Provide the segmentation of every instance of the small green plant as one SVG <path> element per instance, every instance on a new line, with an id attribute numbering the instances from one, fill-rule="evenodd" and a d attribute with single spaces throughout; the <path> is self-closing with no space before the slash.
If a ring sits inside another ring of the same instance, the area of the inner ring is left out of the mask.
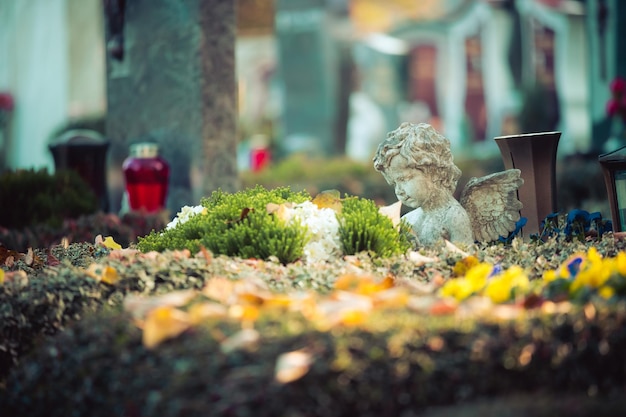
<path id="1" fill-rule="evenodd" d="M 0 226 L 16 229 L 39 224 L 55 227 L 60 227 L 64 219 L 71 218 L 77 218 L 83 215 L 97 212 L 97 203 L 95 195 L 84 180 L 75 171 L 58 171 L 53 174 L 49 174 L 46 169 L 34 170 L 7 171 L 0 176 Z"/>
<path id="2" fill-rule="evenodd" d="M 267 259 L 273 255 L 283 263 L 289 263 L 301 258 L 309 240 L 320 239 L 310 234 L 306 222 L 286 221 L 283 216 L 268 211 L 268 204 L 301 203 L 309 201 L 310 197 L 305 191 L 295 192 L 283 186 L 270 191 L 261 186 L 231 194 L 221 191 L 214 192 L 210 198 L 201 200 L 200 213 L 196 213 L 183 221 L 174 220 L 174 225 L 161 232 L 153 231 L 150 235 L 139 239 L 138 247 L 142 251 L 163 251 L 169 249 L 188 249 L 194 253 L 205 247 L 216 254 L 248 258 Z M 336 203 L 342 208 L 337 216 L 342 254 L 351 255 L 365 251 L 381 258 L 404 253 L 411 247 L 409 226 L 401 225 L 399 234 L 389 218 L 380 213 L 374 201 L 356 197 L 348 197 L 342 200 L 337 196 Z"/>
<path id="3" fill-rule="evenodd" d="M 146 237 L 139 239 L 138 249 L 145 252 L 151 250 L 162 251 L 168 249 L 188 249 L 194 253 L 203 247 L 217 254 L 250 258 L 266 259 L 270 256 L 275 256 L 283 263 L 292 262 L 301 257 L 307 234 L 307 228 L 295 222 L 287 223 L 278 217 L 267 212 L 266 204 L 299 203 L 309 200 L 310 196 L 305 192 L 295 192 L 286 187 L 282 187 L 271 190 L 259 186 L 232 194 L 218 190 L 209 197 L 202 200 L 201 205 L 207 209 L 204 214 L 192 216 L 189 220 L 172 228 L 159 232 L 154 231 Z"/>
<path id="4" fill-rule="evenodd" d="M 388 257 L 405 253 L 411 247 L 409 226 L 404 223 L 400 223 L 400 229 L 399 233 L 394 227 L 391 219 L 380 213 L 375 203 L 371 200 L 353 197 L 344 199 L 342 210 L 339 217 L 340 223 L 339 232 L 345 254 L 351 255 L 364 251 L 372 252 L 381 257 Z"/>

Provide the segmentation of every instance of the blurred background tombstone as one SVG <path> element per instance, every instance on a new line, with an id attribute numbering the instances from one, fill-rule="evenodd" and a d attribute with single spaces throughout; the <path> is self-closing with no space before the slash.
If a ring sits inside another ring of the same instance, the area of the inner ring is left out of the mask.
<path id="1" fill-rule="evenodd" d="M 178 0 L 105 0 L 105 41 L 107 45 L 107 108 L 106 136 L 111 140 L 111 154 L 108 173 L 112 211 L 119 211 L 123 190 L 122 165 L 131 144 L 148 140 L 158 143 L 163 158 L 170 163 L 171 171 L 167 209 L 175 214 L 182 205 L 197 204 L 200 198 L 220 188 L 232 192 L 238 189 L 238 178 L 236 158 L 237 135 L 236 120 L 237 116 L 234 56 L 236 24 L 235 19 L 235 2 L 218 0 L 191 0 L 182 2 Z"/>
<path id="2" fill-rule="evenodd" d="M 332 155 L 335 151 L 335 128 L 337 113 L 338 60 L 336 47 L 331 39 L 330 17 L 323 0 L 276 0 L 275 32 L 278 46 L 279 74 L 282 85 L 283 109 L 282 124 L 283 134 L 282 143 L 278 144 L 279 151 L 285 155 L 298 152 L 320 155 Z"/>

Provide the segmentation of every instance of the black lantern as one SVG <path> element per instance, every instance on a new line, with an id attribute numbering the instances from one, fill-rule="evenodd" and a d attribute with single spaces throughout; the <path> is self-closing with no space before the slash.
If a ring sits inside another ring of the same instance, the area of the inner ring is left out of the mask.
<path id="1" fill-rule="evenodd" d="M 602 168 L 609 201 L 614 232 L 626 231 L 626 146 L 611 152 L 600 155 L 598 160 Z"/>
<path id="2" fill-rule="evenodd" d="M 68 130 L 58 137 L 54 138 L 49 147 L 54 159 L 55 167 L 58 170 L 67 169 L 76 171 L 86 182 L 94 192 L 99 203 L 99 207 L 103 212 L 108 212 L 108 202 L 106 178 L 106 160 L 109 141 L 96 131 L 84 129 Z"/>

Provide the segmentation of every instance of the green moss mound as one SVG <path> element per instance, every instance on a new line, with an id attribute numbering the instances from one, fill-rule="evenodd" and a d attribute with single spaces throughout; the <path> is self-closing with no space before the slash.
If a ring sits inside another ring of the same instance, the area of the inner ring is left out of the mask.
<path id="1" fill-rule="evenodd" d="M 201 200 L 201 205 L 207 209 L 206 214 L 193 216 L 187 222 L 161 232 L 154 231 L 148 236 L 139 239 L 138 248 L 145 252 L 153 250 L 158 251 L 169 249 L 188 249 L 194 254 L 203 247 L 217 254 L 250 258 L 266 259 L 270 256 L 276 256 L 283 263 L 292 262 L 301 257 L 306 240 L 306 228 L 296 223 L 287 224 L 278 217 L 267 213 L 266 204 L 271 203 L 279 204 L 288 202 L 299 203 L 309 200 L 310 196 L 305 192 L 294 192 L 286 187 L 269 190 L 259 186 L 232 194 L 217 190 L 209 198 Z"/>

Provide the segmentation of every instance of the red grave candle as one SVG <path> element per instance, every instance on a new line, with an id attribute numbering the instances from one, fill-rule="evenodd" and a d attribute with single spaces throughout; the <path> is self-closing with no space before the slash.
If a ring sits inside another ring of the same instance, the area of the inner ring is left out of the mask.
<path id="1" fill-rule="evenodd" d="M 123 163 L 123 170 L 130 209 L 134 211 L 140 211 L 150 213 L 154 213 L 164 209 L 167 195 L 170 169 L 167 161 L 160 157 L 158 145 L 153 143 L 138 143 L 130 146 L 130 154 Z"/>

